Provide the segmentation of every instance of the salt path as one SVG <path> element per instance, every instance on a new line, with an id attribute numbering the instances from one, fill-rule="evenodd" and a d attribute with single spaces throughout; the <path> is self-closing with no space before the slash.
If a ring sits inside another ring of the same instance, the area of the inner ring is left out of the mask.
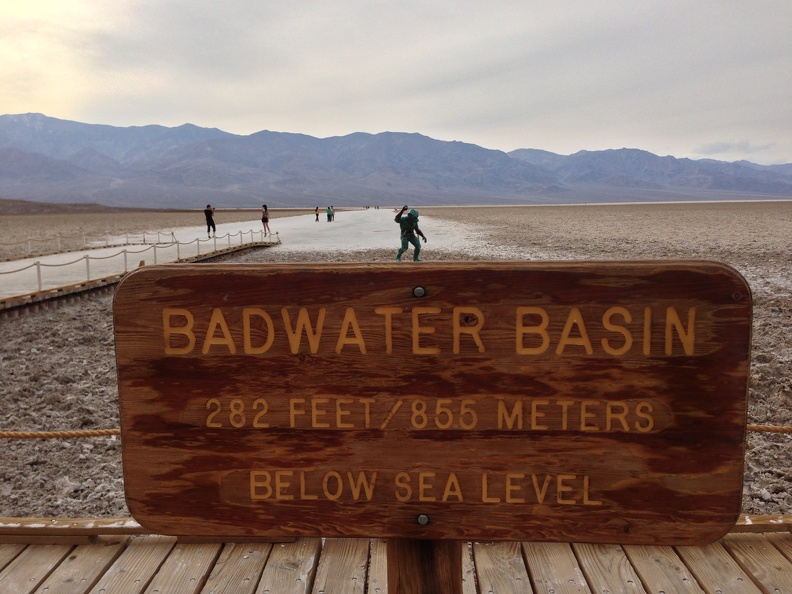
<path id="1" fill-rule="evenodd" d="M 126 241 L 126 237 L 108 237 L 107 243 L 116 247 L 103 247 L 4 262 L 0 262 L 0 299 L 33 293 L 41 289 L 51 289 L 80 283 L 87 280 L 115 276 L 137 267 L 142 260 L 147 264 L 155 263 L 151 246 L 137 245 L 118 247 Z M 313 214 L 271 219 L 270 225 L 276 245 L 266 248 L 287 252 L 331 251 L 338 252 L 350 252 L 373 249 L 391 249 L 395 253 L 399 246 L 399 230 L 394 220 L 394 212 L 388 209 L 366 209 L 357 211 L 339 211 L 333 222 L 327 222 L 325 213 L 321 212 L 318 223 Z M 156 263 L 165 263 L 196 255 L 199 239 L 201 254 L 253 241 L 261 241 L 261 223 L 257 220 L 218 224 L 216 240 L 207 240 L 205 226 L 182 227 L 166 230 L 179 244 L 178 255 L 176 247 L 157 249 Z M 421 216 L 421 226 L 428 238 L 432 250 L 455 251 L 464 248 L 483 247 L 485 241 L 482 234 L 475 232 L 472 225 L 465 225 L 436 218 Z M 36 265 L 40 263 L 41 281 Z"/>

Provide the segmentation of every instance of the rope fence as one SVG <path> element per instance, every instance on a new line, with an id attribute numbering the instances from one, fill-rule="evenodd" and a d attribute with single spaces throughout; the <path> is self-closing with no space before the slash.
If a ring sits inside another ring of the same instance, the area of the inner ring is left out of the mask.
<path id="1" fill-rule="evenodd" d="M 0 431 L 0 439 L 42 439 L 65 438 L 82 438 L 91 437 L 114 436 L 120 435 L 120 428 L 113 429 L 89 430 L 65 431 Z M 792 426 L 781 426 L 748 424 L 746 429 L 751 432 L 788 433 L 792 434 Z"/>
<path id="2" fill-rule="evenodd" d="M 20 294 L 54 288 L 65 283 L 47 279 L 44 273 L 47 269 L 71 266 L 79 266 L 83 271 L 69 271 L 73 281 L 67 284 L 74 284 L 126 273 L 138 266 L 134 262 L 140 255 L 151 253 L 152 263 L 179 261 L 186 258 L 204 255 L 237 245 L 242 246 L 249 243 L 262 242 L 264 238 L 263 231 L 256 231 L 251 229 L 208 239 L 197 238 L 188 242 L 173 240 L 166 243 L 152 243 L 139 250 L 125 249 L 106 256 L 94 256 L 87 254 L 71 261 L 54 264 L 37 261 L 17 269 L 0 271 L 0 280 L 7 284 L 6 278 L 10 275 L 21 275 L 16 279 L 30 290 L 20 292 Z M 276 234 L 277 239 L 272 243 L 279 243 L 281 238 Z M 129 256 L 134 256 L 133 262 L 129 261 Z"/>
<path id="3" fill-rule="evenodd" d="M 33 237 L 17 242 L 0 242 L 0 253 L 3 257 L 26 258 L 67 251 L 142 244 L 146 245 L 167 243 L 176 241 L 175 232 L 159 230 L 134 234 L 127 233 L 122 236 L 106 234 L 59 235 L 44 237 Z"/>

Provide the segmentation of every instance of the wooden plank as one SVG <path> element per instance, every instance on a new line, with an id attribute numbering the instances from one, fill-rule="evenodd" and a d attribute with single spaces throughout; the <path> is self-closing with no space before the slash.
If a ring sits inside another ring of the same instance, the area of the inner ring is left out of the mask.
<path id="1" fill-rule="evenodd" d="M 95 537 L 89 536 L 74 536 L 60 535 L 40 536 L 25 534 L 27 535 L 0 535 L 0 544 L 37 544 L 41 545 L 45 544 L 66 545 L 80 545 L 89 544 L 93 541 Z"/>
<path id="2" fill-rule="evenodd" d="M 38 591 L 42 594 L 82 594 L 88 592 L 125 548 L 128 537 L 112 537 L 102 539 L 93 544 L 77 546 L 49 576 Z"/>
<path id="3" fill-rule="evenodd" d="M 739 517 L 736 525 L 731 532 L 752 532 L 756 533 L 779 532 L 792 532 L 792 515 L 748 515 L 744 514 Z"/>
<path id="4" fill-rule="evenodd" d="M 775 594 L 783 592 L 792 592 L 792 564 L 765 536 L 756 534 L 731 534 L 724 538 L 722 542 L 731 553 L 741 568 L 752 576 L 757 585 L 769 594 Z"/>
<path id="5" fill-rule="evenodd" d="M 438 540 L 388 539 L 388 592 L 394 594 L 432 594 L 436 592 L 443 592 L 447 594 L 462 594 L 462 543 L 458 541 Z"/>
<path id="6" fill-rule="evenodd" d="M 521 594 L 530 589 L 530 578 L 527 572 L 522 556 L 520 544 L 516 542 L 505 542 L 501 543 L 474 543 L 473 551 L 479 588 L 483 592 L 491 592 Z"/>
<path id="7" fill-rule="evenodd" d="M 666 594 L 705 594 L 698 584 L 690 571 L 672 548 L 665 546 L 653 546 L 627 545 L 624 549 L 631 563 L 647 591 L 652 593 L 662 591 Z"/>
<path id="8" fill-rule="evenodd" d="M 140 268 L 121 281 L 114 302 L 125 482 L 129 507 L 137 520 L 156 533 L 224 536 L 307 536 L 385 538 L 695 544 L 715 540 L 731 529 L 740 511 L 752 304 L 748 287 L 735 270 L 715 262 L 449 262 L 409 268 L 382 264 L 215 265 L 168 265 Z"/>
<path id="9" fill-rule="evenodd" d="M 320 559 L 312 592 L 316 594 L 329 594 L 336 593 L 361 594 L 365 593 L 368 560 L 369 544 L 368 539 L 343 539 L 331 538 L 325 540 Z"/>
<path id="10" fill-rule="evenodd" d="M 9 536 L 28 535 L 40 537 L 45 536 L 81 536 L 143 534 L 149 532 L 143 528 L 133 519 L 129 518 L 15 518 L 1 517 L 0 522 L 0 536 Z"/>
<path id="11" fill-rule="evenodd" d="M 477 586 L 477 580 L 473 554 L 473 543 L 467 542 L 462 547 L 462 590 L 463 594 L 479 594 L 479 590 Z"/>
<path id="12" fill-rule="evenodd" d="M 721 543 L 717 542 L 697 547 L 687 546 L 676 547 L 676 551 L 702 588 L 708 592 L 719 592 L 723 594 L 763 594 L 754 584 L 750 577 L 729 554 Z"/>
<path id="13" fill-rule="evenodd" d="M 312 589 L 322 547 L 321 539 L 311 538 L 301 538 L 291 543 L 275 544 L 262 575 L 256 594 L 309 594 Z"/>
<path id="14" fill-rule="evenodd" d="M 92 589 L 90 594 L 106 594 L 118 592 L 125 594 L 138 594 L 143 592 L 159 569 L 176 543 L 175 537 L 157 536 L 137 536 L 132 538 L 129 545 Z"/>
<path id="15" fill-rule="evenodd" d="M 14 543 L 8 544 L 0 544 L 0 571 L 23 551 L 25 547 L 25 544 Z"/>
<path id="16" fill-rule="evenodd" d="M 202 588 L 220 552 L 222 545 L 218 543 L 204 544 L 185 544 L 177 543 L 146 590 L 146 594 L 158 594 L 166 592 L 170 594 L 197 594 Z"/>
<path id="17" fill-rule="evenodd" d="M 388 571 L 387 542 L 383 539 L 371 539 L 370 544 L 370 557 L 367 583 L 368 587 L 367 594 L 387 594 L 388 590 Z"/>
<path id="18" fill-rule="evenodd" d="M 262 572 L 272 549 L 272 543 L 254 543 L 250 544 L 228 543 L 224 547 L 203 589 L 201 594 L 252 594 L 257 586 Z"/>
<path id="19" fill-rule="evenodd" d="M 646 592 L 641 583 L 640 579 L 630 563 L 623 548 L 619 545 L 603 544 L 572 544 L 573 549 L 589 585 L 593 592 L 608 592 L 612 594 L 645 594 Z"/>
<path id="20" fill-rule="evenodd" d="M 69 553 L 73 548 L 68 545 L 42 545 L 40 546 L 29 546 L 24 550 L 0 572 L 0 592 L 5 592 L 17 594 L 24 594 L 35 591 L 38 587 Z"/>
<path id="21" fill-rule="evenodd" d="M 575 557 L 570 545 L 558 543 L 543 543 L 523 542 L 522 547 L 524 556 L 535 594 L 592 594 L 590 589 L 583 573 Z"/>
<path id="22" fill-rule="evenodd" d="M 780 533 L 776 534 L 765 534 L 765 537 L 792 563 L 792 533 Z"/>

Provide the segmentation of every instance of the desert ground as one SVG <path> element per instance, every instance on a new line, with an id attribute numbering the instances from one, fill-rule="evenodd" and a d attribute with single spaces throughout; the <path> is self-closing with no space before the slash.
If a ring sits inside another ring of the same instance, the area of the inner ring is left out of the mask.
<path id="1" fill-rule="evenodd" d="M 754 298 L 754 316 L 748 423 L 765 426 L 792 427 L 792 201 L 504 207 L 421 208 L 423 229 L 431 236 L 432 221 L 453 222 L 467 241 L 464 248 L 445 251 L 426 243 L 423 254 L 425 260 L 539 260 L 708 259 L 730 264 L 748 280 Z M 0 431 L 40 431 L 117 428 L 119 422 L 110 293 L 0 321 L 3 339 L 0 345 Z M 129 515 L 124 498 L 120 439 L 108 438 L 0 440 L 0 517 L 117 517 Z M 82 211 L 4 216 L 0 219 L 0 233 L 6 245 L 40 234 L 131 233 L 202 223 L 202 213 L 128 212 L 94 213 Z M 742 512 L 749 514 L 792 514 L 792 434 L 749 431 L 747 437 Z M 291 251 L 287 244 L 223 256 L 223 262 L 289 262 L 392 261 L 394 250 L 370 249 L 313 252 Z M 237 213 L 250 220 L 258 214 Z M 295 213 L 274 213 L 273 227 L 277 217 Z"/>

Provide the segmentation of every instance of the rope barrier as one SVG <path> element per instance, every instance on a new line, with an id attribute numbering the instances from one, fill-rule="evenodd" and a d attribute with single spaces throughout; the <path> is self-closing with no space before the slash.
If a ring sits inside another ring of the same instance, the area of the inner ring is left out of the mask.
<path id="1" fill-rule="evenodd" d="M 29 432 L 19 431 L 0 431 L 0 439 L 30 439 L 73 438 L 96 437 L 120 435 L 120 427 L 113 429 L 88 430 L 68 431 L 33 431 Z"/>
<path id="2" fill-rule="evenodd" d="M 45 439 L 50 438 L 73 438 L 96 437 L 120 435 L 120 428 L 113 429 L 90 430 L 68 431 L 33 431 L 29 432 L 17 431 L 0 431 L 0 439 L 32 439 L 41 438 Z M 776 426 L 749 424 L 746 429 L 751 432 L 792 433 L 792 426 Z"/>
<path id="3" fill-rule="evenodd" d="M 792 433 L 792 426 L 773 426 L 761 425 L 747 424 L 747 430 L 753 432 L 785 433 Z"/>

